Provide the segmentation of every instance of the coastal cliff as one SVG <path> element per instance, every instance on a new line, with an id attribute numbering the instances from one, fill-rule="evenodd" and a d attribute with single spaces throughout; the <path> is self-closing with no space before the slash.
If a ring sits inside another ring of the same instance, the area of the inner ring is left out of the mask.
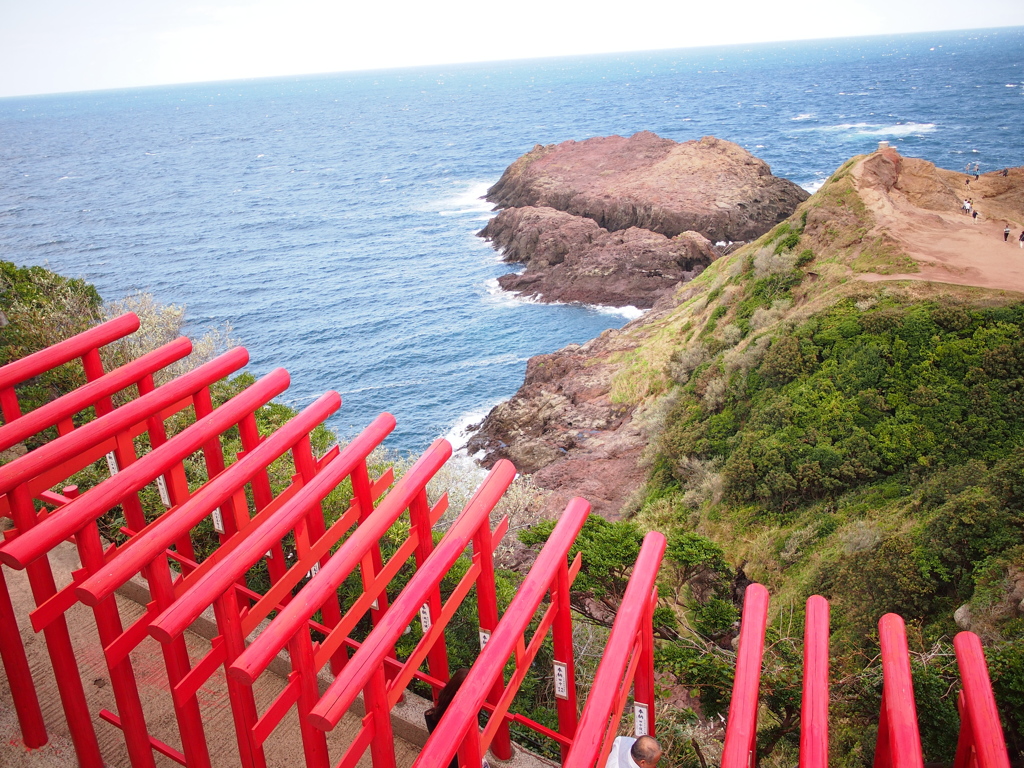
<path id="1" fill-rule="evenodd" d="M 732 650 L 745 584 L 765 584 L 779 613 L 778 640 L 766 648 L 761 696 L 776 736 L 758 756 L 780 766 L 796 761 L 799 719 L 791 704 L 799 661 L 800 609 L 811 594 L 831 603 L 832 746 L 844 768 L 871 765 L 882 676 L 877 661 L 877 621 L 888 612 L 904 617 L 913 654 L 916 707 L 934 727 L 921 730 L 926 761 L 949 764 L 957 750 L 956 689 L 961 684 L 949 638 L 966 629 L 982 638 L 1011 756 L 1024 756 L 1024 454 L 1024 222 L 1024 167 L 970 177 L 948 171 L 884 148 L 846 163 L 789 217 L 756 240 L 712 262 L 701 274 L 661 297 L 645 316 L 589 342 L 530 359 L 523 388 L 489 415 L 469 446 L 489 462 L 510 457 L 541 492 L 534 512 L 547 518 L 520 537 L 542 541 L 570 497 L 582 494 L 601 518 L 580 550 L 584 569 L 602 574 L 647 531 L 660 531 L 670 542 L 659 594 L 672 615 L 658 659 L 659 683 L 679 705 L 662 707 L 661 733 L 696 720 L 710 730 L 727 709 L 719 694 L 736 661 Z M 972 198 L 978 219 L 962 212 L 963 197 Z M 721 749 L 713 737 L 702 737 L 701 751 Z"/>
<path id="2" fill-rule="evenodd" d="M 482 452 L 485 466 L 506 457 L 552 494 L 546 508 L 549 513 L 573 495 L 586 495 L 600 514 L 613 519 L 632 510 L 650 471 L 642 458 L 649 443 L 659 438 L 666 397 L 688 380 L 693 370 L 723 355 L 762 354 L 770 331 L 877 282 L 901 279 L 1024 291 L 1024 272 L 1015 243 L 1003 243 L 1002 230 L 1006 222 L 1024 226 L 1024 171 L 985 175 L 971 189 L 984 218 L 977 224 L 958 210 L 965 177 L 921 160 L 903 158 L 891 149 L 849 161 L 787 220 L 755 242 L 719 260 L 692 282 L 680 283 L 651 303 L 655 309 L 618 331 L 609 331 L 587 343 L 530 359 L 523 385 L 514 397 L 492 409 L 469 444 L 470 453 Z M 558 260 L 547 255 L 577 238 L 599 242 L 607 235 L 593 222 L 559 222 L 554 235 L 546 234 L 543 222 L 565 216 L 546 209 L 524 208 L 508 213 L 520 219 L 515 231 L 540 233 L 525 246 L 499 224 L 494 233 L 518 259 L 527 250 L 534 259 Z M 773 270 L 792 271 L 799 261 L 799 286 L 766 290 L 763 281 L 775 280 Z M 509 200 L 509 189 L 527 189 L 525 182 L 504 180 L 500 199 Z M 529 270 L 508 283 L 528 280 Z"/>

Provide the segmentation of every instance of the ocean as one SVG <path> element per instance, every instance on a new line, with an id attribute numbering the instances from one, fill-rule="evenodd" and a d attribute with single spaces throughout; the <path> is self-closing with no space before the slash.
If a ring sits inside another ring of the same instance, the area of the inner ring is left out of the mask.
<path id="1" fill-rule="evenodd" d="M 738 143 L 770 164 L 773 172 L 814 191 L 846 160 L 887 140 L 902 153 L 957 170 L 978 163 L 981 172 L 1024 163 L 1024 27 L 993 30 L 721 47 L 326 75 L 0 99 L 0 259 L 85 278 L 108 300 L 145 290 L 162 303 L 187 305 L 191 333 L 228 322 L 251 354 L 249 369 L 258 376 L 283 365 L 293 377 L 283 400 L 300 408 L 329 388 L 342 393 L 342 411 L 330 422 L 342 438 L 352 436 L 384 409 L 395 414 L 399 426 L 387 444 L 400 451 L 420 451 L 439 435 L 455 436 L 520 387 L 528 357 L 587 340 L 640 314 L 636 311 L 532 303 L 498 291 L 495 278 L 512 269 L 476 233 L 492 214 L 481 196 L 511 162 L 535 145 L 648 130 L 680 142 L 711 134 Z"/>

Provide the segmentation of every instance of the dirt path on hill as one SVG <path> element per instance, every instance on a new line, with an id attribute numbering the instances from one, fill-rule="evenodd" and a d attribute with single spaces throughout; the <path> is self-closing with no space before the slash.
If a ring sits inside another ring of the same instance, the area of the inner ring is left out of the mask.
<path id="1" fill-rule="evenodd" d="M 1024 292 L 1024 251 L 1017 243 L 1024 223 L 1024 211 L 1017 191 L 1024 180 L 1024 169 L 1014 169 L 1009 176 L 990 174 L 974 181 L 971 188 L 961 187 L 965 175 L 933 168 L 926 179 L 917 167 L 907 169 L 907 160 L 897 182 L 893 188 L 872 177 L 871 170 L 865 163 L 854 171 L 860 193 L 875 217 L 876 226 L 872 233 L 884 233 L 896 241 L 904 253 L 919 263 L 919 272 L 899 274 L 858 274 L 858 279 L 873 282 L 887 280 L 917 280 Z M 976 221 L 958 208 L 967 195 L 974 199 L 979 216 Z M 1004 226 L 1011 226 L 1009 241 L 1003 239 Z M 920 205 L 922 196 L 928 196 L 928 208 Z"/>

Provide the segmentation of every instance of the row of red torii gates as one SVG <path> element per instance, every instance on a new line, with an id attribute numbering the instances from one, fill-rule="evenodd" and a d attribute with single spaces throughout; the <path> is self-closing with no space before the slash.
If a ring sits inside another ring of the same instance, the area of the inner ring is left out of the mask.
<path id="1" fill-rule="evenodd" d="M 328 392 L 270 435 L 259 435 L 255 412 L 288 387 L 289 373 L 277 368 L 215 409 L 209 388 L 248 363 L 248 352 L 238 347 L 158 387 L 153 374 L 192 353 L 189 339 L 179 339 L 109 372 L 102 367 L 100 348 L 139 329 L 139 318 L 129 313 L 0 369 L 0 452 L 55 427 L 56 438 L 0 467 L 0 514 L 14 521 L 0 546 L 1 564 L 26 571 L 36 608 L 26 618 L 45 639 L 78 763 L 83 768 L 104 768 L 96 726 L 120 728 L 132 768 L 154 768 L 160 756 L 189 768 L 212 766 L 198 689 L 223 667 L 242 768 L 264 768 L 264 744 L 286 715 L 297 716 L 306 768 L 352 768 L 369 749 L 374 768 L 395 768 L 391 713 L 414 678 L 438 691 L 450 677 L 444 631 L 462 602 L 475 593 L 481 650 L 460 690 L 414 763 L 415 768 L 442 768 L 456 755 L 464 768 L 478 766 L 487 752 L 500 761 L 513 756 L 508 726 L 514 721 L 554 741 L 567 767 L 603 766 L 630 701 L 636 734 L 656 733 L 653 618 L 665 538 L 656 532 L 646 535 L 586 702 L 577 699 L 569 592 L 581 561 L 567 556 L 590 511 L 586 500 L 573 498 L 503 615 L 496 597 L 493 556 L 509 525 L 491 514 L 516 475 L 510 462 L 499 461 L 437 544 L 431 531 L 447 509 L 446 495 L 431 505 L 426 486 L 453 452 L 447 441 L 437 440 L 396 482 L 391 469 L 371 478 L 367 458 L 396 425 L 393 416 L 383 413 L 346 446 L 315 456 L 309 434 L 342 404 L 338 393 Z M 887 615 L 879 622 L 884 683 L 875 767 L 923 767 L 904 626 L 899 616 Z M 759 684 L 768 609 L 768 591 L 754 583 L 746 591 L 722 768 L 755 766 Z M 980 641 L 966 631 L 954 639 L 963 685 L 959 700 L 962 720 L 955 768 L 1008 768 L 1007 754 Z M 807 604 L 800 765 L 823 768 L 828 764 L 828 603 L 815 596 Z M 24 743 L 30 749 L 46 744 L 47 732 L 11 598 L 0 567 L 0 651 Z M 78 601 L 92 608 L 118 711 L 90 712 L 65 614 Z M 150 734 L 130 654 L 149 636 L 159 641 L 180 744 L 170 745 Z M 511 703 L 550 633 L 558 726 L 551 729 L 510 711 Z M 87 384 L 23 415 L 15 387 L 45 372 L 80 359 Z M 269 706 L 259 707 L 252 686 L 284 649 L 292 669 L 282 691 Z M 138 575 L 147 582 L 151 598 L 141 618 L 124 621 L 113 593 Z M 330 755 L 326 737 L 361 694 L 365 713 L 357 733 L 340 755 Z M 218 632 L 202 655 L 189 654 L 183 632 L 212 607 Z M 67 584 L 57 585 L 48 556 L 66 540 L 75 543 L 81 564 Z M 73 474 L 105 457 L 111 476 L 81 494 L 65 483 Z M 114 546 L 101 537 L 97 520 L 118 506 L 124 512 L 126 543 Z M 338 519 L 324 519 L 323 501 L 347 479 L 353 500 Z M 194 535 L 210 519 L 220 545 L 209 557 L 197 558 Z M 288 453 L 295 471 L 282 491 L 271 488 L 269 467 Z M 441 581 L 468 549 L 471 564 L 447 599 L 442 598 Z M 424 633 L 407 659 L 395 655 L 398 638 L 418 619 Z M 148 521 L 138 493 L 151 484 L 157 487 L 165 511 Z M 407 522 L 396 551 L 385 560 L 379 540 L 400 518 Z M 245 574 L 263 560 L 271 583 L 264 594 L 248 589 Z M 337 597 L 340 584 L 357 572 L 363 592 L 347 606 Z M 200 455 L 208 480 L 190 489 L 184 463 Z M 243 450 L 230 462 L 224 456 L 222 437 L 237 430 Z M 396 596 L 387 587 L 407 563 L 415 573 Z M 169 437 L 168 420 L 185 411 L 195 420 Z M 361 642 L 352 637 L 354 626 L 368 615 L 373 628 Z M 321 694 L 317 676 L 326 668 L 334 679 Z"/>

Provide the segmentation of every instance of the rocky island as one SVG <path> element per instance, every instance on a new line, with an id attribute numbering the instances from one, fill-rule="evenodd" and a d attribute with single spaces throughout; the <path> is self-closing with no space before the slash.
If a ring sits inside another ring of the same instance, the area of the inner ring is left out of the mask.
<path id="1" fill-rule="evenodd" d="M 681 282 L 689 281 L 722 253 L 713 243 L 732 243 L 758 237 L 790 214 L 808 194 L 792 182 L 773 176 L 768 165 L 734 143 L 711 137 L 680 143 L 644 131 L 630 137 L 610 136 L 536 147 L 514 162 L 485 196 L 501 210 L 480 233 L 501 250 L 506 261 L 526 264 L 525 273 L 505 275 L 498 281 L 504 289 L 535 296 L 543 300 L 649 308 Z"/>

